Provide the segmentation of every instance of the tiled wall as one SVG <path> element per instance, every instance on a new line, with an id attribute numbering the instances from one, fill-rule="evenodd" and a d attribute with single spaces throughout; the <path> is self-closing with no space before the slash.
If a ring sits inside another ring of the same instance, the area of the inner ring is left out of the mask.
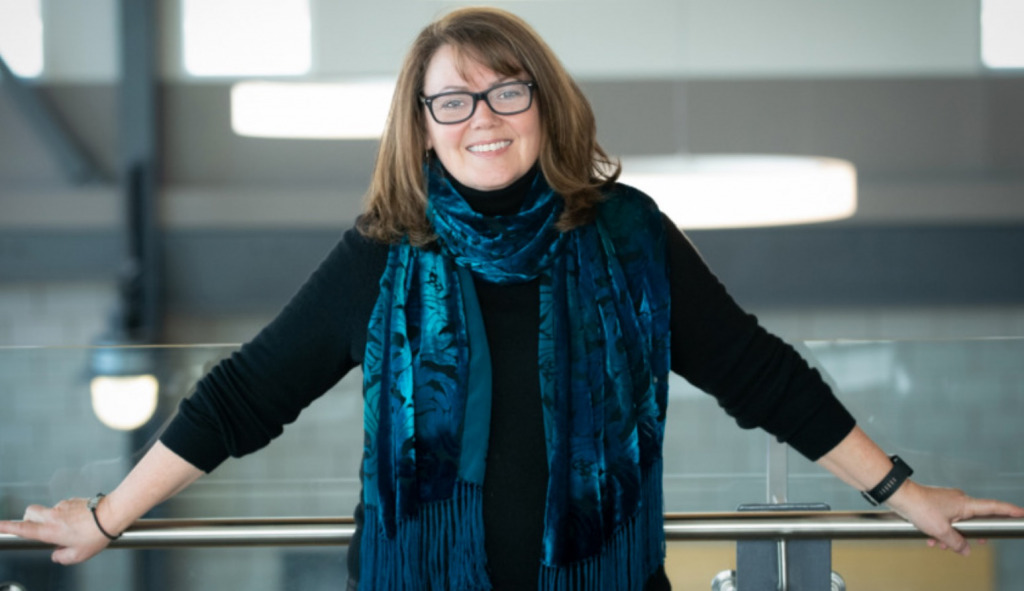
<path id="1" fill-rule="evenodd" d="M 89 344 L 98 338 L 116 301 L 116 285 L 108 282 L 52 283 L 21 283 L 13 284 L 0 282 L 0 346 L 48 346 Z"/>

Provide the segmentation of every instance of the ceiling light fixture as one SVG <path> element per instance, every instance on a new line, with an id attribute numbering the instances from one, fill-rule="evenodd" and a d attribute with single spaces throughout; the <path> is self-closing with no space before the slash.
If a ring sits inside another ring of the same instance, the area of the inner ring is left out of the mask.
<path id="1" fill-rule="evenodd" d="M 856 171 L 851 163 L 833 158 L 753 154 L 733 155 L 703 154 L 681 155 L 623 157 L 621 182 L 634 186 L 652 196 L 666 215 L 682 228 L 697 229 L 752 227 L 824 222 L 850 217 L 856 212 Z"/>
<path id="2" fill-rule="evenodd" d="M 100 346 L 92 349 L 90 391 L 93 410 L 98 419 L 105 425 L 116 430 L 130 431 L 145 425 L 154 415 L 158 405 L 159 382 L 154 373 L 154 350 L 147 347 L 133 346 Z"/>

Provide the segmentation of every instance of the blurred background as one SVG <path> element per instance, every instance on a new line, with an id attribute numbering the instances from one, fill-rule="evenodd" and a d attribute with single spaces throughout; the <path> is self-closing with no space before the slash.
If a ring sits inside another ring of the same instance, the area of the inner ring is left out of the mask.
<path id="1" fill-rule="evenodd" d="M 780 331 L 800 337 L 921 336 L 1006 336 L 1024 331 L 1024 236 L 1024 87 L 1018 34 L 1015 69 L 986 64 L 982 12 L 1005 3 L 1019 16 L 1019 2 L 961 0 L 844 2 L 667 0 L 525 1 L 496 3 L 525 17 L 549 43 L 591 98 L 602 143 L 615 156 L 679 153 L 808 155 L 842 158 L 857 167 L 858 212 L 847 221 L 773 229 L 693 231 L 691 237 L 735 296 Z M 132 21 L 116 1 L 2 0 L 3 56 L 21 78 L 4 77 L 0 108 L 0 343 L 19 345 L 81 344 L 96 339 L 131 250 L 124 228 L 133 185 L 154 210 L 161 323 L 158 342 L 202 342 L 244 339 L 282 305 L 358 213 L 375 156 L 376 140 L 267 138 L 238 135 L 233 126 L 232 90 L 241 82 L 361 82 L 392 79 L 412 38 L 426 22 L 460 3 L 414 0 L 367 4 L 313 0 L 246 2 L 163 0 L 149 5 L 150 22 Z M 386 98 L 344 107 L 359 120 L 372 119 Z M 271 106 L 265 111 L 283 116 L 311 109 L 308 101 Z"/>
<path id="2" fill-rule="evenodd" d="M 426 22 L 463 3 L 434 0 L 335 1 L 331 0 L 0 0 L 0 499 L 0 518 L 19 518 L 24 504 L 92 494 L 115 485 L 205 369 L 273 318 L 358 214 L 376 154 L 375 130 L 407 46 Z M 825 370 L 865 426 L 931 480 L 1024 502 L 1019 455 L 1022 396 L 1019 362 L 1024 332 L 1024 23 L 1022 4 L 1012 0 L 813 1 L 809 0 L 523 0 L 488 3 L 520 14 L 545 38 L 587 95 L 597 116 L 599 139 L 610 154 L 625 158 L 670 155 L 792 155 L 841 159 L 856 168 L 857 213 L 835 222 L 768 227 L 696 229 L 676 218 L 736 299 Z M 162 510 L 164 516 L 331 515 L 351 513 L 361 441 L 358 376 L 351 376 L 264 454 L 233 462 Z M 90 566 L 53 570 L 42 552 L 0 552 L 0 581 L 19 579 L 33 589 L 317 588 L 344 575 L 337 552 L 222 551 L 110 552 Z M 763 502 L 765 437 L 737 430 L 707 399 L 680 382 L 673 390 L 680 458 L 667 485 L 675 510 L 732 510 L 739 502 Z M 153 365 L 160 385 L 140 426 L 111 427 L 97 407 L 92 377 L 142 372 Z M 1015 541 L 983 553 L 970 582 L 908 582 L 900 589 L 1024 589 Z M 840 508 L 863 508 L 855 493 L 832 485 L 794 457 L 800 500 L 824 500 Z M 351 84 L 374 94 L 352 96 Z"/>

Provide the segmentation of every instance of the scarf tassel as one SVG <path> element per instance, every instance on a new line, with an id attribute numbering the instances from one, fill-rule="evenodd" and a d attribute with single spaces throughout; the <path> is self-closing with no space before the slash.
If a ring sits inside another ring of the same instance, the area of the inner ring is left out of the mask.
<path id="1" fill-rule="evenodd" d="M 663 524 L 662 481 L 663 464 L 660 459 L 647 469 L 641 485 L 643 490 L 643 504 L 634 516 L 622 524 L 618 529 L 604 544 L 600 554 L 568 565 L 558 566 L 542 565 L 539 577 L 539 589 L 546 591 L 605 591 L 642 590 L 650 577 L 664 561 L 665 543 Z"/>
<path id="2" fill-rule="evenodd" d="M 365 507 L 365 522 L 360 546 L 363 576 L 359 587 L 360 591 L 403 591 L 413 589 L 455 589 L 471 591 L 491 589 L 491 585 L 486 572 L 486 556 L 482 523 L 482 486 L 457 480 L 452 496 L 448 499 L 421 505 L 417 517 L 399 520 L 395 538 L 388 538 L 379 520 L 378 507 Z"/>

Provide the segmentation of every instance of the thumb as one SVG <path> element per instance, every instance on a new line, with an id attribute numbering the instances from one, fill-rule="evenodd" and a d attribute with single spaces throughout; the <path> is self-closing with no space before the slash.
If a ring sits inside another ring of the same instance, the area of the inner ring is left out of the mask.
<path id="1" fill-rule="evenodd" d="M 51 558 L 52 562 L 63 565 L 68 565 L 73 563 L 72 559 L 72 552 L 70 548 L 65 547 L 61 547 L 51 553 Z"/>
<path id="2" fill-rule="evenodd" d="M 89 558 L 92 554 L 88 554 L 77 548 L 71 547 L 60 547 L 51 554 L 52 561 L 65 566 L 79 563 Z"/>

